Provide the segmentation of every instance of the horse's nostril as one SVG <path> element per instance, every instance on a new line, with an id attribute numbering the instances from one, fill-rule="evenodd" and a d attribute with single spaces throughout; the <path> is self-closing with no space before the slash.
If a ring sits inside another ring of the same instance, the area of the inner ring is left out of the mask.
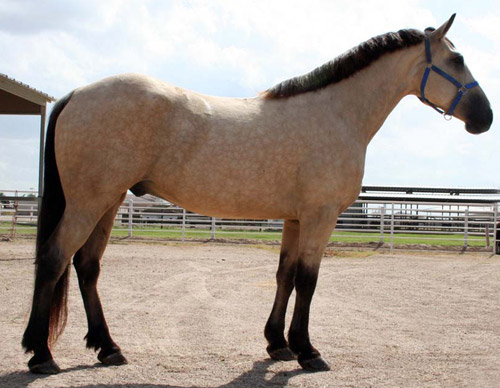
<path id="1" fill-rule="evenodd" d="M 493 113 L 490 107 L 488 107 L 488 108 L 476 113 L 475 117 L 474 118 L 477 126 L 483 128 L 482 132 L 487 131 L 490 127 L 492 123 L 493 119 Z"/>
<path id="2" fill-rule="evenodd" d="M 487 120 L 488 126 L 488 130 L 491 125 L 493 120 L 493 112 L 491 108 L 489 108 L 487 115 L 488 116 Z"/>

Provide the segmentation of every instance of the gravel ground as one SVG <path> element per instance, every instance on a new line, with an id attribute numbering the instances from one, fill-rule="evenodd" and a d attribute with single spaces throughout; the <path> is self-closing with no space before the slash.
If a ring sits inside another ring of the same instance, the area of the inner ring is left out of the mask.
<path id="1" fill-rule="evenodd" d="M 0 387 L 172 388 L 221 387 L 440 387 L 498 388 L 500 379 L 500 257 L 482 253 L 471 254 L 423 252 L 416 253 L 332 252 L 324 259 L 311 313 L 311 339 L 333 368 L 330 372 L 304 373 L 295 362 L 273 362 L 266 356 L 263 329 L 274 298 L 274 276 L 278 259 L 277 248 L 222 244 L 172 244 L 118 243 L 110 244 L 105 254 L 99 288 L 111 333 L 129 361 L 128 366 L 104 367 L 97 363 L 95 354 L 85 348 L 83 338 L 86 333 L 86 319 L 73 270 L 69 304 L 70 312 L 68 327 L 52 353 L 64 372 L 50 376 L 36 376 L 27 372 L 28 355 L 23 353 L 19 343 L 28 318 L 32 290 L 34 241 L 0 242 Z"/>

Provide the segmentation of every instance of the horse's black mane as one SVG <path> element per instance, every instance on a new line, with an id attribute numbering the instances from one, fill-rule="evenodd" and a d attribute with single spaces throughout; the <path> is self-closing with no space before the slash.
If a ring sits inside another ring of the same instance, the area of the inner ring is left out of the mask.
<path id="1" fill-rule="evenodd" d="M 408 47 L 421 43 L 424 39 L 424 33 L 420 31 L 412 29 L 406 29 L 396 32 L 391 32 L 374 37 L 341 55 L 333 60 L 328 62 L 309 73 L 282 82 L 265 91 L 263 94 L 265 98 L 273 99 L 293 96 L 303 93 L 320 89 L 334 83 L 340 82 L 366 67 L 386 53 L 390 53 Z"/>

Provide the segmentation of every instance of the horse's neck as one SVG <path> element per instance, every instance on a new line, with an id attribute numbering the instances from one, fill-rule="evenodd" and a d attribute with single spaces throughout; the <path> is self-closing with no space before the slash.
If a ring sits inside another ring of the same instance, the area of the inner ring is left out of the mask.
<path id="1" fill-rule="evenodd" d="M 416 65 L 421 50 L 419 46 L 385 55 L 365 69 L 358 72 L 348 79 L 328 87 L 321 91 L 317 92 L 315 104 L 323 104 L 329 107 L 325 111 L 325 119 L 330 121 L 333 129 L 337 125 L 342 125 L 367 145 L 380 128 L 390 113 L 404 96 L 415 93 L 418 88 L 418 74 L 419 69 Z"/>

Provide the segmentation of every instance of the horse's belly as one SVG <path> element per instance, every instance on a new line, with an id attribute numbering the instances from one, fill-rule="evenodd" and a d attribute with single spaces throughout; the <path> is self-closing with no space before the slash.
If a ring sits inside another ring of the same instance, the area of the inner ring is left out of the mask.
<path id="1" fill-rule="evenodd" d="M 262 195 L 262 190 L 256 190 L 247 186 L 245 190 L 233 190 L 223 185 L 216 191 L 197 185 L 187 185 L 161 188 L 160 185 L 155 185 L 148 192 L 193 212 L 210 216 L 222 218 L 241 218 L 264 219 L 291 219 L 297 217 L 297 206 L 293 203 L 293 199 L 282 195 L 278 196 L 269 193 Z"/>

